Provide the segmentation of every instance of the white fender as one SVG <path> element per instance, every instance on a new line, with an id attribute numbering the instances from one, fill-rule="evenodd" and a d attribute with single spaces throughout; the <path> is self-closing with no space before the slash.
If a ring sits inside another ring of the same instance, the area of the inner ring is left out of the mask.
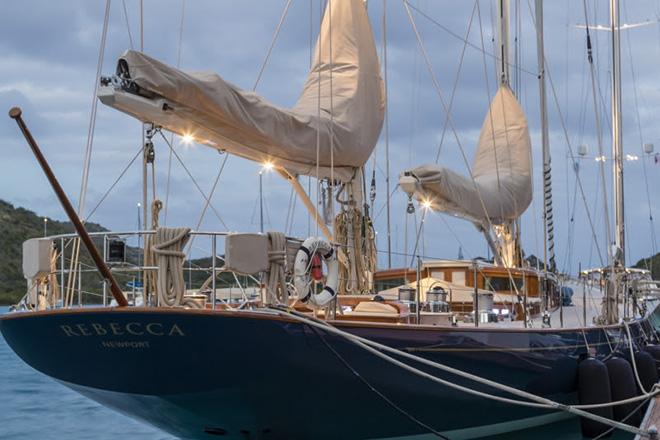
<path id="1" fill-rule="evenodd" d="M 296 255 L 294 265 L 294 284 L 299 298 L 301 302 L 309 302 L 316 307 L 322 307 L 326 305 L 335 298 L 337 292 L 339 269 L 335 251 L 332 245 L 321 237 L 309 237 L 303 242 Z M 312 293 L 311 279 L 310 270 L 311 272 L 310 261 L 314 253 L 319 253 L 322 259 L 326 264 L 328 271 L 326 278 L 326 283 L 323 290 L 319 294 Z"/>

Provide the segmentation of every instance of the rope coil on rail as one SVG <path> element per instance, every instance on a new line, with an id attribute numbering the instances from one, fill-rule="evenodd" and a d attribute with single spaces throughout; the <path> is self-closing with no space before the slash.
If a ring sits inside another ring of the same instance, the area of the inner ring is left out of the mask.
<path id="1" fill-rule="evenodd" d="M 266 287 L 266 298 L 263 299 L 266 304 L 271 302 L 284 304 L 288 304 L 288 291 L 286 281 L 287 243 L 286 236 L 280 232 L 267 232 L 269 245 L 268 252 L 269 270 L 265 272 L 264 283 Z"/>
<path id="2" fill-rule="evenodd" d="M 183 273 L 183 262 L 186 255 L 182 250 L 190 237 L 190 228 L 158 228 L 153 238 L 153 243 L 151 247 L 151 252 L 153 252 L 158 269 L 157 273 L 156 288 L 160 305 L 174 307 L 172 306 L 198 307 L 197 303 L 191 299 L 185 297 L 186 289 Z"/>

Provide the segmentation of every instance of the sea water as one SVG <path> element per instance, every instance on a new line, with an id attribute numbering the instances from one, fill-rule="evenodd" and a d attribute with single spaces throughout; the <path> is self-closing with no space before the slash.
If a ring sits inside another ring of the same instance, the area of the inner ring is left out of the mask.
<path id="1" fill-rule="evenodd" d="M 26 365 L 9 347 L 4 339 L 0 336 L 0 440 L 114 440 L 118 439 L 143 440 L 175 440 L 173 437 L 147 425 L 138 422 L 104 407 L 69 389 L 52 379 Z M 7 312 L 7 307 L 0 307 L 0 315 Z"/>
<path id="2" fill-rule="evenodd" d="M 175 440 L 175 438 L 145 424 L 138 422 L 104 407 L 74 392 L 52 379 L 26 365 L 8 346 L 4 339 L 0 336 L 0 440 L 113 440 L 117 439 L 138 440 Z M 581 440 L 579 422 L 577 418 L 540 427 L 491 437 L 487 440 L 556 440 Z M 631 435 L 619 432 L 608 439 L 612 440 L 632 439 Z M 7 307 L 0 307 L 0 315 L 7 312 Z"/>

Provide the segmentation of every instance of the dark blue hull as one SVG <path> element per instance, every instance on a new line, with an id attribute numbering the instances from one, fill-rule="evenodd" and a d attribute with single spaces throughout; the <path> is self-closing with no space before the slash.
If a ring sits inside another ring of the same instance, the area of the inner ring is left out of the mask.
<path id="1" fill-rule="evenodd" d="M 183 438 L 288 439 L 363 439 L 423 435 L 429 432 L 410 419 L 404 412 L 452 438 L 469 438 L 554 420 L 561 415 L 529 408 L 502 404 L 462 393 L 411 374 L 368 353 L 340 337 L 322 333 L 268 312 L 233 312 L 123 308 L 6 314 L 0 321 L 0 329 L 10 346 L 26 363 L 96 401 Z M 622 332 L 618 327 L 565 330 L 419 327 L 411 325 L 336 323 L 341 329 L 511 386 L 565 402 L 575 401 L 577 359 L 587 354 L 605 356 L 615 349 Z M 630 325 L 635 337 L 641 340 L 650 332 L 650 321 L 641 321 Z M 476 384 L 433 370 L 437 376 L 472 387 Z M 496 390 L 475 387 L 492 393 Z"/>

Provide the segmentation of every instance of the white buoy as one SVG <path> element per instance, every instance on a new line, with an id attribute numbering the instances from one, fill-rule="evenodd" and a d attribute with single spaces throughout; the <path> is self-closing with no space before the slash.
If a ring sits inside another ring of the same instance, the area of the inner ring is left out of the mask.
<path id="1" fill-rule="evenodd" d="M 587 155 L 588 151 L 588 148 L 586 144 L 580 144 L 578 147 L 578 155 L 583 157 Z"/>
<path id="2" fill-rule="evenodd" d="M 643 146 L 643 150 L 645 154 L 652 154 L 654 150 L 654 144 L 652 143 L 645 143 Z"/>

